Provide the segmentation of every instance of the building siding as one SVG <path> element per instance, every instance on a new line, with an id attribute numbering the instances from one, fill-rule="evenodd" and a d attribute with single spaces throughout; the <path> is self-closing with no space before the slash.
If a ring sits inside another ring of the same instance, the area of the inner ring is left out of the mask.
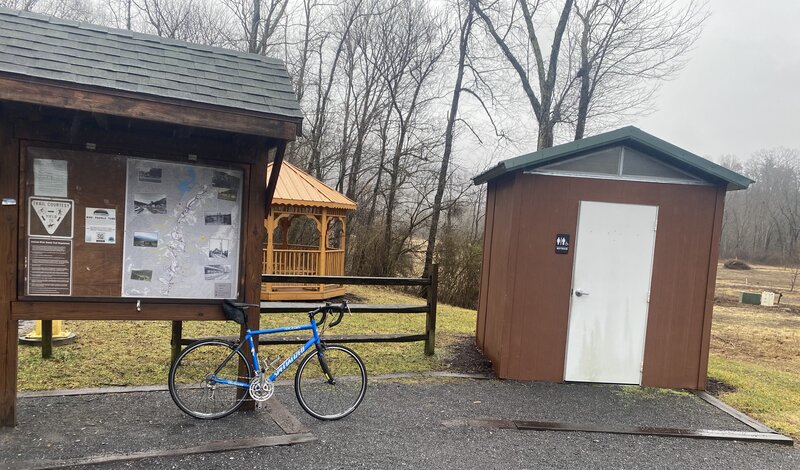
<path id="1" fill-rule="evenodd" d="M 478 342 L 495 365 L 498 375 L 504 378 L 561 382 L 563 378 L 574 258 L 579 204 L 580 200 L 659 206 L 659 210 L 643 371 L 642 384 L 648 386 L 704 388 L 715 271 L 719 228 L 725 187 L 667 184 L 552 176 L 517 173 L 514 178 L 504 178 L 496 186 L 490 183 L 488 200 L 493 200 L 493 218 L 487 217 L 486 247 L 490 250 L 484 260 L 484 269 L 490 273 L 482 279 L 479 318 L 478 323 L 485 332 Z M 553 252 L 557 233 L 569 233 L 573 242 L 567 255 L 558 255 Z M 512 212 L 515 193 L 519 198 L 519 214 Z"/>

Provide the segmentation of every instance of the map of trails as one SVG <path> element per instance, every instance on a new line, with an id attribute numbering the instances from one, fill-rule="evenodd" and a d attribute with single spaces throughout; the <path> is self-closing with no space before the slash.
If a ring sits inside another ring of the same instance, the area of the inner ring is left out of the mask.
<path id="1" fill-rule="evenodd" d="M 207 299 L 206 298 L 236 298 L 239 273 L 239 252 L 241 227 L 242 171 L 143 159 L 129 159 L 127 169 L 127 196 L 125 212 L 124 257 L 122 296 Z"/>

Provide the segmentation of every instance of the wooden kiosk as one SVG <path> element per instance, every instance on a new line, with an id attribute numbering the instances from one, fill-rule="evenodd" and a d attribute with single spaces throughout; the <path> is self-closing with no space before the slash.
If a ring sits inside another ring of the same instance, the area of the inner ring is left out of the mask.
<path id="1" fill-rule="evenodd" d="M 265 222 L 268 238 L 263 250 L 263 272 L 267 274 L 333 276 L 344 276 L 346 213 L 356 209 L 356 203 L 293 165 L 284 163 L 276 186 L 272 209 Z M 339 284 L 312 284 L 266 283 L 262 285 L 262 300 L 322 300 L 346 294 L 344 286 Z M 271 164 L 266 171 L 271 174 Z"/>
<path id="2" fill-rule="evenodd" d="M 236 298 L 253 304 L 260 300 L 261 263 L 245 261 L 261 259 L 265 224 L 286 144 L 300 132 L 302 117 L 284 63 L 258 56 L 14 11 L 0 8 L 0 172 L 0 221 L 0 326 L 0 426 L 15 425 L 18 319 L 184 320 L 223 320 L 219 305 L 222 298 Z M 265 192 L 266 167 L 272 159 L 275 169 Z M 250 328 L 258 328 L 259 315 L 250 315 Z"/>

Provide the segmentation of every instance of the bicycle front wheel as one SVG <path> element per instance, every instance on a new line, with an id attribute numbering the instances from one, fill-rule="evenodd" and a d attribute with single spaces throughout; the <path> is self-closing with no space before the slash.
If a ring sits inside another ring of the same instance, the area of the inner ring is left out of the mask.
<path id="1" fill-rule="evenodd" d="M 218 382 L 218 380 L 227 380 L 248 383 L 252 374 L 250 366 L 241 352 L 232 343 L 220 340 L 206 340 L 191 344 L 177 357 L 170 370 L 168 384 L 171 397 L 180 409 L 191 416 L 201 419 L 215 419 L 227 416 L 239 408 L 246 397 L 245 389 L 237 386 Z M 247 366 L 247 376 L 243 377 L 238 372 L 238 365 L 241 359 Z"/>
<path id="2" fill-rule="evenodd" d="M 360 357 L 352 349 L 339 345 L 322 345 L 304 357 L 298 368 L 295 378 L 295 392 L 299 403 L 304 410 L 312 416 L 321 420 L 334 420 L 342 418 L 353 412 L 363 400 L 366 390 L 367 377 L 365 367 Z M 326 377 L 326 372 L 330 372 L 331 377 Z M 326 371 L 322 362 L 328 367 Z"/>

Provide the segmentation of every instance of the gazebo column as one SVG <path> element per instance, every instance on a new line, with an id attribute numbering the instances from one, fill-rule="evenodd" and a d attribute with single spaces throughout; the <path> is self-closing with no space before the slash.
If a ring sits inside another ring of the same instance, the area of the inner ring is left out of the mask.
<path id="1" fill-rule="evenodd" d="M 269 274 L 274 274 L 274 246 L 273 248 L 274 240 L 274 216 L 271 210 L 265 222 L 265 228 L 267 233 L 266 248 L 266 253 L 264 261 L 264 273 Z M 266 293 L 269 294 L 272 292 L 273 283 L 267 283 L 264 287 Z"/>
<path id="2" fill-rule="evenodd" d="M 344 217 L 340 217 L 341 230 L 340 239 L 339 249 L 342 250 L 341 260 L 340 267 L 340 271 L 344 276 L 344 271 L 346 255 L 346 251 L 347 245 L 346 246 L 347 234 L 347 227 L 346 225 L 347 217 L 343 216 Z"/>
<path id="3" fill-rule="evenodd" d="M 323 276 L 327 274 L 326 269 L 326 254 L 327 242 L 326 244 L 328 227 L 327 220 L 327 209 L 323 207 L 322 210 L 320 232 L 320 248 L 319 265 L 318 269 L 319 275 Z M 319 288 L 322 294 L 325 290 L 325 285 L 323 282 Z"/>

